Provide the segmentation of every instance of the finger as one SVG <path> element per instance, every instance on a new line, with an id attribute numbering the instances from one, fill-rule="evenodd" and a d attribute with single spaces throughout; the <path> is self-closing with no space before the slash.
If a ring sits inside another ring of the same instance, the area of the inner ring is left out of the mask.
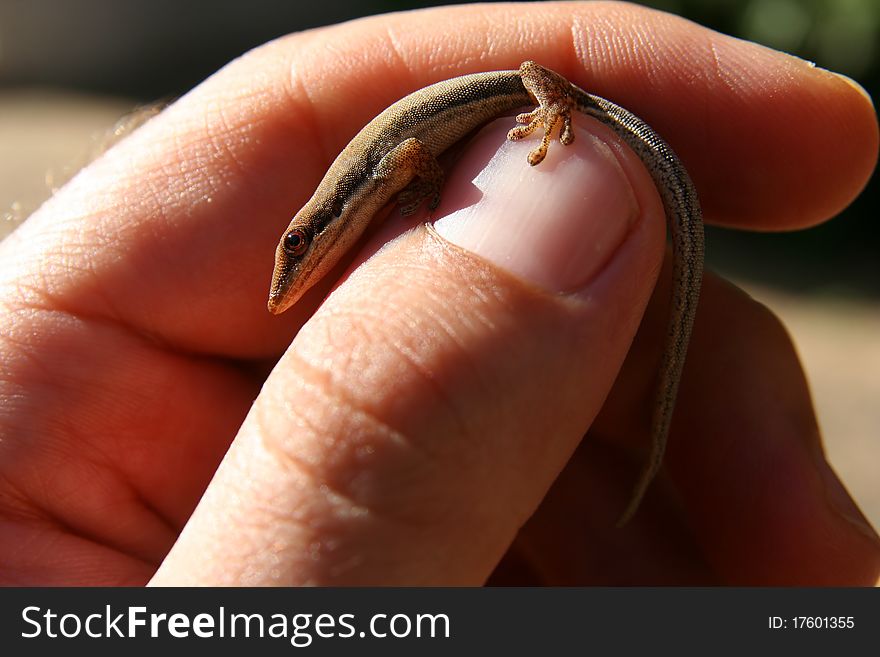
<path id="1" fill-rule="evenodd" d="M 877 161 L 878 131 L 876 114 L 867 93 L 852 81 L 793 56 L 715 32 L 675 16 L 625 3 L 544 4 L 518 5 L 514 13 L 506 7 L 484 6 L 477 15 L 469 7 L 423 14 L 430 19 L 421 25 L 406 14 L 365 21 L 354 26 L 356 36 L 328 62 L 323 49 L 306 49 L 298 55 L 296 70 L 310 102 L 331 108 L 321 119 L 334 126 L 345 125 L 350 135 L 392 99 L 441 78 L 471 71 L 455 56 L 438 60 L 443 54 L 420 47 L 441 29 L 454 30 L 460 48 L 481 53 L 481 64 L 487 68 L 515 68 L 528 50 L 528 57 L 558 71 L 588 91 L 611 99 L 645 119 L 673 146 L 694 178 L 708 218 L 713 222 L 765 230 L 807 227 L 837 214 L 858 194 L 869 178 Z M 364 52 L 375 53 L 380 74 L 362 98 L 367 106 L 355 116 L 338 99 L 338 89 L 360 84 L 364 73 L 349 66 L 353 57 Z M 387 61 L 388 33 L 394 34 L 395 60 Z M 344 136 L 325 153 L 331 157 L 345 144 Z M 487 38 L 486 24 L 493 26 Z"/>
<path id="2" fill-rule="evenodd" d="M 689 519 L 717 570 L 728 583 L 756 585 L 873 585 L 880 576 L 880 540 L 826 460 L 805 376 L 786 330 L 768 310 L 731 285 L 711 278 L 693 343 L 697 357 L 690 362 L 682 393 L 685 399 L 699 397 L 699 403 L 685 403 L 678 418 L 678 458 L 670 459 L 669 468 L 683 497 Z"/>
<path id="3" fill-rule="evenodd" d="M 677 18 L 628 5 L 533 5 L 452 8 L 379 17 L 285 38 L 253 52 L 227 67 L 123 142 L 64 189 L 20 231 L 20 238 L 40 246 L 39 260 L 55 264 L 48 279 L 21 260 L 10 245 L 10 270 L 23 271 L 13 285 L 38 303 L 65 303 L 74 312 L 115 317 L 180 349 L 245 357 L 276 354 L 319 301 L 314 295 L 284 323 L 271 320 L 264 307 L 274 245 L 292 213 L 308 198 L 329 162 L 360 127 L 392 101 L 425 84 L 477 69 L 514 68 L 526 55 L 558 70 L 589 90 L 614 99 L 647 119 L 678 150 L 696 181 L 708 217 L 719 222 L 769 229 L 808 225 L 839 211 L 863 185 L 877 155 L 876 119 L 867 98 L 843 79 L 784 55 L 723 36 Z M 429 45 L 446 27 L 455 32 L 457 47 L 438 50 Z M 479 68 L 470 63 L 479 52 Z"/>
<path id="4" fill-rule="evenodd" d="M 631 493 L 633 478 L 644 462 L 644 453 L 632 459 L 609 434 L 591 429 L 534 513 L 518 534 L 509 551 L 490 579 L 490 584 L 529 586 L 702 586 L 725 584 L 724 580 L 713 568 L 683 517 L 672 487 L 664 471 L 655 479 L 635 516 L 622 529 L 614 526 Z M 642 426 L 642 444 L 645 430 Z"/>
<path id="5" fill-rule="evenodd" d="M 661 544 L 676 535 L 681 541 L 693 536 L 713 582 L 742 585 L 871 585 L 880 575 L 880 541 L 825 459 L 806 380 L 790 338 L 773 314 L 739 290 L 710 274 L 706 277 L 672 425 L 666 461 L 669 482 L 654 487 L 630 530 L 651 545 Z M 664 330 L 661 314 L 650 310 L 591 435 L 613 445 L 628 444 L 634 455 L 629 468 L 634 473 L 640 467 L 645 446 L 638 429 L 649 421 L 641 409 L 647 409 L 652 379 L 649 375 L 657 358 L 652 346 Z M 620 554 L 614 537 L 595 529 L 581 540 L 589 540 L 598 553 Z M 656 582 L 669 564 L 662 553 L 638 555 L 636 568 L 650 568 Z M 663 303 L 664 291 L 652 298 L 651 306 Z M 591 470 L 594 483 L 609 475 Z M 612 499 L 624 493 L 612 488 L 605 495 Z M 671 509 L 661 501 L 664 497 L 676 500 Z"/>
<path id="6" fill-rule="evenodd" d="M 438 235 L 420 226 L 388 244 L 352 273 L 303 328 L 270 378 L 207 493 L 155 579 L 159 583 L 477 584 L 484 581 L 573 451 L 603 401 L 637 327 L 663 253 L 663 210 L 648 173 L 633 153 L 606 145 L 579 126 L 574 146 L 553 148 L 539 168 L 524 166 L 530 143 L 506 143 L 488 165 L 484 164 L 510 126 L 502 121 L 481 135 L 457 167 L 439 211 L 459 210 L 437 221 Z M 220 538 L 227 528 L 236 528 L 236 541 Z"/>

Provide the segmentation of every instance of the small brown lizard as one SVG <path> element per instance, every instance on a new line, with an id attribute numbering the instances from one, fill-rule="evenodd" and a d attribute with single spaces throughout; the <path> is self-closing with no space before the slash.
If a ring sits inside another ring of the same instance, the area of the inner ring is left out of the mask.
<path id="1" fill-rule="evenodd" d="M 666 213 L 673 249 L 673 294 L 651 428 L 651 452 L 617 526 L 629 521 L 661 465 L 700 291 L 703 266 L 703 228 L 701 211 L 692 181 L 676 155 L 655 131 L 626 109 L 574 86 L 562 76 L 528 60 L 516 71 L 499 71 L 466 75 L 430 85 L 394 103 L 365 126 L 336 158 L 310 200 L 293 218 L 277 246 L 268 306 L 272 313 L 281 313 L 295 303 L 307 289 L 321 279 L 356 241 L 381 208 L 397 197 L 404 215 L 412 214 L 425 199 L 432 210 L 438 205 L 444 176 L 436 158 L 459 139 L 497 116 L 527 104 L 538 104 L 532 112 L 515 117 L 520 126 L 509 131 L 508 139 L 519 140 L 542 128 L 542 141 L 528 156 L 529 165 L 537 165 L 544 159 L 555 127 L 559 126 L 559 142 L 572 143 L 571 113 L 574 109 L 610 127 L 641 158 L 659 191 Z"/>

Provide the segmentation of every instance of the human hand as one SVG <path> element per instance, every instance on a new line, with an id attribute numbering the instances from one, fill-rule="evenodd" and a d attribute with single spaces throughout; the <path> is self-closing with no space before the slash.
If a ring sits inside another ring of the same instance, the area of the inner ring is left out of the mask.
<path id="1" fill-rule="evenodd" d="M 439 234 L 392 216 L 356 258 L 360 264 L 322 305 L 333 277 L 279 319 L 264 310 L 272 256 L 278 236 L 351 135 L 392 101 L 435 80 L 478 70 L 513 68 L 530 57 L 642 116 L 676 148 L 695 180 L 708 220 L 746 228 L 783 229 L 810 226 L 838 212 L 862 187 L 877 157 L 877 125 L 870 103 L 846 81 L 790 57 L 719 35 L 667 15 L 626 5 L 456 7 L 381 17 L 287 37 L 234 62 L 92 164 L 0 246 L 0 469 L 0 558 L 6 583 L 28 584 L 340 584 L 658 584 L 868 584 L 880 574 L 879 542 L 824 460 L 804 377 L 785 331 L 768 311 L 713 275 L 707 277 L 671 435 L 666 472 L 629 526 L 614 530 L 643 456 L 670 290 L 663 276 L 632 346 L 663 257 L 663 212 L 653 186 L 635 156 L 582 116 L 574 146 L 552 145 L 547 161 L 533 170 L 524 164 L 530 142 L 504 143 L 509 120 L 482 134 L 455 167 L 434 217 Z M 437 36 L 450 34 L 456 46 L 431 47 Z M 470 182 L 497 149 L 484 180 Z"/>

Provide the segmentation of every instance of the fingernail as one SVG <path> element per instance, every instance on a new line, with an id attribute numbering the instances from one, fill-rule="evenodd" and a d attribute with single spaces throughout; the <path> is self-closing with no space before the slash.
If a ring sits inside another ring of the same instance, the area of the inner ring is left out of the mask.
<path id="1" fill-rule="evenodd" d="M 574 144 L 564 146 L 557 141 L 552 142 L 547 158 L 537 166 L 529 166 L 526 159 L 529 151 L 538 143 L 537 138 L 514 142 L 505 141 L 499 148 L 498 129 L 493 128 L 480 134 L 476 141 L 487 140 L 487 144 L 474 143 L 455 170 L 446 188 L 462 184 L 454 176 L 473 169 L 465 162 L 472 152 L 480 153 L 482 148 L 495 149 L 490 161 L 471 179 L 462 182 L 476 188 L 475 202 L 437 220 L 433 227 L 445 239 L 486 259 L 516 275 L 550 291 L 563 292 L 575 291 L 590 282 L 614 254 L 639 216 L 639 207 L 630 182 L 616 154 L 609 145 L 581 126 L 576 127 Z M 508 126 L 502 123 L 499 127 L 502 134 Z"/>
<path id="2" fill-rule="evenodd" d="M 843 74 L 832 71 L 827 71 L 832 74 L 837 78 L 843 81 L 860 94 L 873 106 L 873 100 L 869 92 L 859 83 L 855 80 Z"/>

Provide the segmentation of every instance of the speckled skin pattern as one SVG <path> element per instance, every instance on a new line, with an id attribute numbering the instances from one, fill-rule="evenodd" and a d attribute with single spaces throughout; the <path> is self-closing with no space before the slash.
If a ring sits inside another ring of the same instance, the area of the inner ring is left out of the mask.
<path id="1" fill-rule="evenodd" d="M 651 428 L 651 451 L 618 526 L 629 521 L 661 465 L 700 292 L 703 267 L 703 225 L 699 203 L 691 179 L 673 151 L 654 130 L 633 114 L 614 103 L 581 90 L 556 73 L 531 62 L 524 62 L 518 71 L 499 71 L 461 76 L 426 87 L 394 103 L 363 128 L 333 162 L 311 199 L 294 217 L 278 244 L 268 306 L 276 314 L 288 309 L 309 288 L 324 276 L 357 240 L 379 210 L 397 196 L 404 214 L 412 214 L 424 199 L 432 209 L 438 205 L 444 176 L 436 158 L 454 143 L 497 116 L 527 104 L 538 104 L 534 111 L 515 117 L 520 125 L 508 133 L 509 140 L 523 139 L 539 127 L 543 129 L 542 141 L 528 156 L 529 165 L 537 165 L 544 159 L 555 127 L 560 124 L 559 139 L 562 144 L 572 143 L 571 113 L 574 109 L 607 125 L 640 157 L 654 181 L 665 209 L 673 251 L 673 288 L 664 353 L 661 364 Z"/>

